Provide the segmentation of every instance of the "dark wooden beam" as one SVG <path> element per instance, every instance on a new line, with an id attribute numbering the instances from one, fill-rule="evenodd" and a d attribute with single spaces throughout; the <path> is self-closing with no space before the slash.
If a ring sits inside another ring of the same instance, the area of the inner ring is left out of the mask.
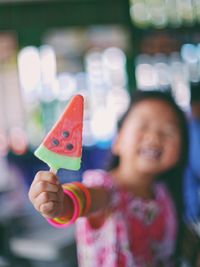
<path id="1" fill-rule="evenodd" d="M 40 45 L 41 37 L 46 30 L 53 28 L 62 28 L 72 26 L 85 26 L 97 24 L 97 25 L 108 24 L 123 24 L 125 25 L 129 23 L 129 0 L 62 0 L 46 0 L 41 1 L 37 0 L 32 2 L 28 1 L 0 3 L 0 31 L 5 30 L 10 30 L 15 31 L 18 37 L 20 46 L 31 44 L 36 45 Z"/>
<path id="2" fill-rule="evenodd" d="M 126 23 L 128 19 L 127 17 L 126 2 L 128 1 L 122 0 L 105 0 L 87 1 L 81 0 L 83 1 L 49 1 L 20 3 L 18 2 L 14 3 L 0 4 L 0 29 L 13 29 L 36 28 L 40 27 L 44 28 L 49 27 L 57 27 L 73 25 L 105 24 L 106 23 Z"/>

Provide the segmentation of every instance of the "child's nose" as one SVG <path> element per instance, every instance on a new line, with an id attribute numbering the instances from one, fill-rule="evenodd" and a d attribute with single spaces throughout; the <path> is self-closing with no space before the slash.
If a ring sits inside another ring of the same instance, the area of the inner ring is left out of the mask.
<path id="1" fill-rule="evenodd" d="M 160 132 L 153 130 L 149 131 L 148 131 L 145 136 L 146 142 L 147 140 L 150 144 L 154 145 L 156 145 L 160 144 L 162 137 L 160 133 Z"/>

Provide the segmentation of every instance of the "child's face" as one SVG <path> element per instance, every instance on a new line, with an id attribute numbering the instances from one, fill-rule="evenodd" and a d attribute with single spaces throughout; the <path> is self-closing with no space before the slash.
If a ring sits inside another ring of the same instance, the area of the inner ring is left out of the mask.
<path id="1" fill-rule="evenodd" d="M 136 104 L 134 108 L 130 112 L 128 116 L 125 120 L 113 146 L 113 152 L 120 156 L 120 164 L 127 164 L 128 168 L 133 168 L 133 170 L 152 175 L 158 174 L 174 166 L 179 159 L 181 142 L 180 131 L 176 114 L 168 104 L 161 100 L 155 100 L 151 99 L 149 100 L 144 100 Z"/>

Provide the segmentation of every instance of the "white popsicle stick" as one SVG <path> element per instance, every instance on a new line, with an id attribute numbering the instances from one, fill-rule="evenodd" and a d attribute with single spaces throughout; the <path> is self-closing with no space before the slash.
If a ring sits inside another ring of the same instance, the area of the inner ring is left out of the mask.
<path id="1" fill-rule="evenodd" d="M 50 168 L 50 172 L 54 173 L 56 175 L 57 174 L 57 170 L 56 170 L 52 168 Z"/>

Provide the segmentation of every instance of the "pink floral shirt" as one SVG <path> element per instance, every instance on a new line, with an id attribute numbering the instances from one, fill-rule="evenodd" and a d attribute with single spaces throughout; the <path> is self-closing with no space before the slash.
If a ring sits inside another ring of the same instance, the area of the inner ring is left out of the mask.
<path id="1" fill-rule="evenodd" d="M 164 185 L 160 184 L 155 184 L 154 188 L 155 198 L 152 200 L 145 200 L 135 197 L 130 193 L 115 188 L 112 179 L 107 172 L 100 170 L 86 171 L 83 178 L 83 183 L 89 186 L 102 186 L 111 191 L 110 192 L 111 199 L 109 208 L 110 212 L 101 226 L 97 228 L 93 228 L 87 218 L 83 217 L 78 219 L 76 223 L 76 232 L 79 267 L 98 267 L 102 266 L 109 267 L 172 267 L 171 257 L 174 250 L 177 226 L 175 210 L 171 198 Z M 100 219 L 99 214 L 95 216 Z"/>

